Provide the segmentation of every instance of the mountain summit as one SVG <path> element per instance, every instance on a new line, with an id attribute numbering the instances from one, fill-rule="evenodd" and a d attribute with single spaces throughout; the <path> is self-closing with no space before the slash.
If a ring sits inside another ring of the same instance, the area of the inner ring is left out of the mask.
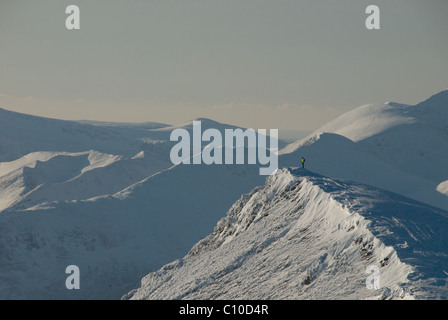
<path id="1" fill-rule="evenodd" d="M 448 163 L 445 159 L 448 154 L 448 90 L 445 90 L 414 106 L 390 102 L 378 105 L 372 104 L 361 106 L 338 117 L 315 131 L 305 138 L 289 145 L 280 150 L 280 163 L 286 166 L 297 166 L 299 157 L 304 156 L 307 160 L 307 168 L 330 177 L 348 179 L 388 190 L 448 210 L 448 193 L 444 193 L 442 186 L 448 182 Z"/>
<path id="2" fill-rule="evenodd" d="M 143 278 L 141 287 L 125 295 L 124 299 L 433 299 L 448 299 L 448 291 L 446 279 L 448 260 L 448 240 L 445 233 L 448 228 L 448 212 L 434 208 L 404 197 L 368 186 L 347 181 L 332 179 L 301 169 L 283 169 L 267 179 L 266 184 L 241 197 L 230 209 L 225 217 L 218 222 L 212 234 L 197 243 L 186 256 L 167 265 Z M 366 287 L 369 265 L 379 269 L 379 288 L 375 290 Z"/>

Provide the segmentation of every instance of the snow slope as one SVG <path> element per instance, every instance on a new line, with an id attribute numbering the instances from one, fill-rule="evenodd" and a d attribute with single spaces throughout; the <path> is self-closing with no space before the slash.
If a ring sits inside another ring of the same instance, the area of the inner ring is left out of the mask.
<path id="1" fill-rule="evenodd" d="M 448 272 L 448 240 L 445 235 L 448 228 L 448 212 L 383 190 L 345 180 L 332 179 L 312 173 L 303 169 L 283 169 L 267 179 L 266 184 L 241 197 L 232 207 L 210 235 L 197 243 L 185 257 L 178 259 L 143 278 L 140 287 L 125 295 L 123 299 L 411 299 L 448 298 L 447 276 Z M 367 289 L 365 282 L 369 274 L 365 271 L 369 265 L 376 265 L 380 271 L 380 289 Z"/>
<path id="2" fill-rule="evenodd" d="M 2 257 L 0 268 L 0 299 L 118 299 L 125 292 L 131 289 L 141 277 L 149 271 L 155 270 L 165 263 L 186 253 L 193 244 L 209 233 L 225 211 L 240 195 L 252 188 L 258 168 L 247 166 L 184 166 L 180 165 L 156 174 L 117 193 L 81 201 L 59 201 L 42 204 L 24 211 L 7 210 L 0 215 L 0 250 Z M 77 265 L 82 273 L 80 290 L 69 291 L 65 287 L 65 267 L 71 264 Z"/>
<path id="3" fill-rule="evenodd" d="M 9 208 L 22 210 L 53 201 L 84 200 L 94 197 L 113 194 L 156 173 L 167 169 L 173 165 L 170 159 L 170 151 L 175 142 L 170 141 L 170 132 L 177 127 L 192 131 L 192 121 L 179 126 L 170 126 L 158 123 L 116 123 L 88 121 L 67 121 L 37 117 L 0 109 L 0 212 Z M 222 132 L 226 129 L 235 129 L 236 127 L 201 118 L 203 130 L 210 128 L 216 128 Z"/>
<path id="4" fill-rule="evenodd" d="M 82 123 L 41 118 L 0 110 L 1 131 L 0 144 L 4 161 L 0 163 L 0 286 L 0 299 L 116 299 L 133 287 L 144 274 L 185 253 L 197 241 L 209 233 L 225 211 L 241 194 L 262 183 L 265 178 L 258 176 L 258 166 L 173 166 L 168 156 L 173 142 L 169 141 L 170 130 L 160 131 L 164 126 L 156 124 L 115 124 L 95 122 Z M 82 275 L 82 289 L 69 291 L 65 287 L 65 267 L 71 264 L 79 265 Z M 27 137 L 20 127 L 27 127 L 31 135 Z"/>
<path id="5" fill-rule="evenodd" d="M 94 124 L 45 118 L 27 115 L 0 109 L 0 211 L 13 207 L 24 209 L 47 202 L 62 200 L 84 200 L 97 196 L 115 193 L 153 174 L 169 168 L 172 164 L 168 157 L 172 143 L 166 140 L 162 141 L 151 139 L 151 127 L 159 128 L 161 124 L 115 124 L 95 122 Z"/>
<path id="6" fill-rule="evenodd" d="M 260 188 L 237 203 L 244 208 L 232 207 L 233 215 L 219 223 L 227 235 L 215 241 L 199 242 L 187 257 L 165 268 L 181 269 L 188 274 L 180 288 L 192 289 L 191 293 L 168 288 L 154 293 L 154 297 L 194 297 L 194 292 L 207 292 L 216 285 L 210 279 L 241 282 L 223 293 L 224 297 L 250 296 L 285 297 L 333 297 L 338 291 L 352 298 L 408 297 L 445 297 L 443 279 L 446 251 L 445 239 L 439 237 L 446 226 L 443 216 L 448 208 L 448 164 L 445 160 L 448 153 L 448 91 L 444 91 L 415 106 L 392 103 L 362 106 L 336 119 L 305 138 L 283 148 L 278 161 L 281 167 L 296 167 L 301 156 L 305 156 L 307 169 L 329 177 L 323 178 L 313 174 L 281 171 L 267 181 L 278 189 Z M 258 176 L 258 166 L 209 166 L 203 165 L 173 166 L 168 156 L 174 142 L 169 141 L 171 130 L 181 127 L 191 131 L 192 121 L 176 126 L 153 123 L 131 124 L 56 120 L 20 114 L 0 109 L 0 298 L 115 299 L 134 288 L 142 276 L 187 253 L 194 244 L 211 232 L 216 223 L 242 194 L 263 183 L 264 177 Z M 365 265 L 371 255 L 390 272 L 383 275 L 384 292 L 366 291 L 360 281 L 365 278 Z M 81 291 L 67 290 L 65 286 L 65 266 L 76 263 L 81 269 Z M 244 270 L 252 272 L 263 265 L 266 260 L 279 269 L 264 269 L 263 280 L 273 293 L 268 296 L 256 279 L 246 280 Z M 216 128 L 221 131 L 234 127 L 199 118 L 203 129 Z M 285 194 L 301 201 L 299 207 L 292 208 L 293 203 L 281 202 Z M 300 180 L 299 195 L 282 187 Z M 164 289 L 163 281 L 153 274 L 145 279 Z M 296 230 L 290 223 L 301 225 L 305 220 L 312 226 L 304 231 Z M 152 293 L 142 288 L 134 297 L 153 297 Z M 289 274 L 296 276 L 297 282 L 283 283 Z M 196 251 L 210 266 L 193 259 Z M 335 279 L 329 276 L 327 266 L 334 266 Z M 210 242 L 216 250 L 201 250 Z M 200 280 L 193 289 L 193 273 Z M 420 255 L 429 255 L 430 266 Z M 340 286 L 345 276 L 349 287 Z M 403 196 L 377 190 L 373 187 L 394 192 Z M 373 211 L 379 219 L 368 219 Z M 243 291 L 241 285 L 255 289 Z M 277 199 L 278 207 L 268 199 Z M 336 287 L 324 286 L 325 281 Z M 219 291 L 210 297 L 220 297 Z M 303 238 L 313 242 L 299 242 Z M 257 236 L 247 232 L 253 229 Z"/>
<path id="7" fill-rule="evenodd" d="M 448 210 L 448 197 L 442 182 L 448 181 L 448 163 L 446 159 L 448 152 L 448 90 L 445 90 L 414 106 L 395 103 L 391 102 L 379 105 L 365 105 L 344 114 L 320 128 L 305 138 L 291 144 L 280 150 L 280 163 L 284 166 L 297 166 L 302 155 L 306 158 L 306 168 L 330 177 L 350 179 L 391 191 Z"/>
<path id="8" fill-rule="evenodd" d="M 148 137 L 150 134 L 136 128 L 116 128 L 95 126 L 77 122 L 45 118 L 12 112 L 4 109 L 0 109 L 0 162 L 8 162 L 16 160 L 30 153 L 46 151 L 55 152 L 59 152 L 63 151 L 72 153 L 93 150 L 103 153 L 110 154 L 119 154 L 128 156 L 132 156 L 141 150 L 142 142 L 135 137 Z"/>
<path id="9" fill-rule="evenodd" d="M 84 121 L 66 121 L 30 116 L 0 109 L 0 299 L 117 299 L 133 287 L 144 275 L 176 257 L 184 255 L 194 243 L 209 233 L 231 204 L 243 193 L 264 181 L 258 174 L 258 166 L 173 166 L 168 155 L 174 143 L 168 140 L 173 127 L 156 123 L 127 124 Z M 82 289 L 69 291 L 65 287 L 65 266 L 75 264 L 80 267 Z M 201 118 L 204 128 L 216 125 L 219 129 L 236 128 Z M 180 126 L 191 131 L 191 122 Z"/>

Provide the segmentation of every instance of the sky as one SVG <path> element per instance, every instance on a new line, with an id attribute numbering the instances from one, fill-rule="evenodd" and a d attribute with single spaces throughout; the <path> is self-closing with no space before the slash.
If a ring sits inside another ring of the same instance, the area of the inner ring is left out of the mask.
<path id="1" fill-rule="evenodd" d="M 47 117 L 74 120 L 95 120 L 129 122 L 156 122 L 178 124 L 200 117 L 245 127 L 288 130 L 313 130 L 345 112 L 365 104 L 391 101 L 415 104 L 448 87 L 448 0 L 222 0 L 83 0 L 0 0 L 0 108 Z M 366 6 L 376 4 L 380 10 L 380 30 L 368 30 L 365 26 Z M 65 27 L 66 7 L 73 4 L 80 8 L 80 30 L 69 30 Z"/>

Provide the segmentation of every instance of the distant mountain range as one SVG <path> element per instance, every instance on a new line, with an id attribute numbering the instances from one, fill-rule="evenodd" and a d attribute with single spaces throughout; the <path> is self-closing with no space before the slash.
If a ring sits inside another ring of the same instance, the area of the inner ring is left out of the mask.
<path id="1" fill-rule="evenodd" d="M 290 144 L 280 143 L 278 172 L 267 179 L 258 174 L 258 165 L 173 165 L 168 155 L 173 144 L 169 139 L 171 130 L 181 127 L 191 131 L 192 121 L 178 126 L 155 123 L 132 124 L 83 121 L 67 121 L 30 116 L 0 109 L 0 299 L 118 299 L 122 297 L 152 299 L 205 298 L 356 298 L 445 298 L 447 290 L 444 273 L 448 252 L 446 228 L 448 199 L 448 89 L 414 106 L 395 103 L 362 106 L 339 117 L 304 138 Z M 369 264 L 379 265 L 382 276 L 381 291 L 365 289 L 365 267 Z M 65 267 L 72 264 L 79 266 L 81 274 L 81 290 L 67 290 L 65 286 Z M 221 130 L 236 127 L 200 118 L 203 127 Z M 296 169 L 302 156 L 306 158 L 305 169 Z"/>

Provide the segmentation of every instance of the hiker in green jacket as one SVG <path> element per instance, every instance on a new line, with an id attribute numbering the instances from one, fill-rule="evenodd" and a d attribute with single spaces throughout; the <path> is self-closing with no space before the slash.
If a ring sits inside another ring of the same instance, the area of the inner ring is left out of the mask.
<path id="1" fill-rule="evenodd" d="M 303 169 L 305 164 L 305 159 L 303 156 L 301 160 L 302 166 Z"/>

